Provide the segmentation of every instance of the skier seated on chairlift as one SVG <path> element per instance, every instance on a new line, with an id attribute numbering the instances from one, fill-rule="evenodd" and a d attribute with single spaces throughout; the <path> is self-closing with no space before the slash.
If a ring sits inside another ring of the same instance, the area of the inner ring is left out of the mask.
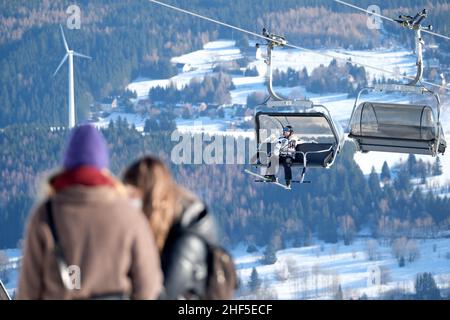
<path id="1" fill-rule="evenodd" d="M 296 147 L 299 142 L 293 135 L 293 130 L 292 126 L 288 125 L 283 128 L 283 135 L 279 137 L 277 141 L 272 155 L 269 155 L 270 159 L 265 178 L 273 182 L 277 181 L 277 177 L 275 175 L 275 171 L 277 170 L 276 166 L 271 165 L 276 162 L 278 157 L 278 163 L 282 165 L 284 169 L 284 175 L 286 182 L 286 186 L 290 187 L 292 179 L 292 171 L 291 166 L 295 157 L 296 151 Z"/>

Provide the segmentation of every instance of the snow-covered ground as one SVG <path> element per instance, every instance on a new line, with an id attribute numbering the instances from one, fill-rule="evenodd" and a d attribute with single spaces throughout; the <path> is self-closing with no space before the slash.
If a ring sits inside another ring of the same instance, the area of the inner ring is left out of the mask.
<path id="1" fill-rule="evenodd" d="M 9 260 L 8 267 L 6 271 L 6 280 L 4 283 L 9 295 L 13 297 L 18 284 L 19 271 L 21 259 L 21 254 L 22 256 L 21 250 L 17 249 L 9 249 L 1 251 L 3 252 Z"/>
<path id="2" fill-rule="evenodd" d="M 239 60 L 244 56 L 235 45 L 235 41 L 225 40 L 221 40 L 206 43 L 203 49 L 170 59 L 174 63 L 183 65 L 181 72 L 177 75 L 169 79 L 137 79 L 128 85 L 128 89 L 137 93 L 139 99 L 145 99 L 150 89 L 158 86 L 166 87 L 172 84 L 178 88 L 186 86 L 192 78 L 202 78 L 213 70 L 219 63 Z M 370 51 L 334 50 L 322 50 L 323 53 L 333 55 L 337 57 L 384 68 L 398 73 L 415 74 L 415 58 L 411 51 L 403 49 L 379 49 Z M 331 62 L 332 58 L 319 55 L 313 52 L 309 52 L 293 49 L 274 50 L 273 57 L 273 65 L 274 69 L 285 71 L 289 68 L 299 70 L 306 68 L 309 74 L 316 68 L 322 64 L 326 66 Z M 233 82 L 236 87 L 235 91 L 232 95 L 233 103 L 244 103 L 248 94 L 257 91 L 265 91 L 264 82 L 266 67 L 263 56 L 257 52 L 255 56 L 247 58 L 253 60 L 247 67 L 258 69 L 259 76 L 253 77 L 233 76 Z M 383 77 L 382 71 L 367 68 L 369 80 Z M 383 64 L 379 65 L 381 60 Z"/>
<path id="3" fill-rule="evenodd" d="M 188 84 L 194 78 L 202 79 L 207 74 L 212 72 L 215 66 L 220 63 L 234 61 L 242 58 L 243 57 L 239 49 L 235 47 L 235 41 L 225 40 L 220 40 L 207 43 L 202 50 L 195 51 L 178 57 L 174 57 L 170 60 L 174 63 L 183 65 L 182 70 L 179 74 L 169 79 L 150 79 L 140 78 L 128 85 L 128 89 L 137 93 L 138 99 L 146 99 L 148 96 L 149 90 L 156 87 L 167 87 L 171 85 L 175 86 L 180 89 Z"/>
<path id="4" fill-rule="evenodd" d="M 415 70 L 415 57 L 412 52 L 404 49 L 388 49 L 383 48 L 369 51 L 349 50 L 318 50 L 313 52 L 294 49 L 289 49 L 275 50 L 272 55 L 273 57 L 273 68 L 285 71 L 289 68 L 296 70 L 301 70 L 305 67 L 310 75 L 314 68 L 316 68 L 322 65 L 327 66 L 332 61 L 332 57 L 317 54 L 316 52 L 320 52 L 338 58 L 347 60 L 351 59 L 354 62 L 375 66 L 402 74 L 405 72 L 407 75 L 414 74 Z M 249 64 L 249 67 L 255 67 L 262 75 L 265 71 L 266 66 L 261 58 L 261 55 L 257 53 L 257 60 Z M 366 68 L 370 80 L 374 78 L 381 78 L 384 74 L 380 71 L 375 69 Z M 340 63 L 345 63 L 345 61 L 337 60 Z M 382 60 L 382 65 L 379 64 Z"/>
<path id="5" fill-rule="evenodd" d="M 370 298 L 379 298 L 384 293 L 390 290 L 397 289 L 406 292 L 413 293 L 415 279 L 418 273 L 428 272 L 432 273 L 438 286 L 442 289 L 450 289 L 450 238 L 415 240 L 419 251 L 419 257 L 413 262 L 407 262 L 404 267 L 399 267 L 397 262 L 392 253 L 392 248 L 369 238 L 358 238 L 351 246 L 344 246 L 342 242 L 335 244 L 327 244 L 316 240 L 314 245 L 300 248 L 290 248 L 278 251 L 276 263 L 268 265 L 263 264 L 263 247 L 256 253 L 247 253 L 245 245 L 241 244 L 231 251 L 241 283 L 240 288 L 236 295 L 236 299 L 259 298 L 292 299 L 333 299 L 340 284 L 344 299 L 356 299 L 365 294 Z M 19 265 L 21 254 L 20 250 L 12 249 L 4 251 L 10 260 L 11 266 L 7 272 L 7 278 L 6 287 L 10 295 L 14 294 L 18 283 Z M 265 295 L 255 297 L 254 292 L 249 292 L 248 284 L 253 267 L 257 270 Z M 372 254 L 375 258 L 369 261 L 367 241 L 371 241 Z"/>
<path id="6" fill-rule="evenodd" d="M 345 246 L 341 243 L 335 244 L 325 244 L 319 241 L 315 245 L 299 248 L 291 248 L 278 251 L 276 264 L 264 265 L 262 261 L 263 253 L 246 253 L 246 247 L 242 244 L 232 251 L 242 285 L 236 298 L 249 298 L 248 285 L 253 266 L 255 267 L 262 282 L 262 288 L 272 297 L 280 299 L 333 299 L 339 284 L 342 288 L 344 299 L 356 299 L 365 293 L 370 298 L 375 298 L 392 289 L 399 289 L 410 293 L 414 292 L 414 283 L 417 273 L 431 272 L 440 288 L 450 288 L 450 261 L 448 257 L 450 250 L 450 239 L 437 239 L 415 240 L 421 256 L 415 261 L 407 264 L 403 267 L 399 267 L 397 260 L 393 257 L 391 246 L 372 245 L 375 250 L 375 259 L 369 261 L 367 251 L 367 239 L 360 238 L 349 246 Z"/>

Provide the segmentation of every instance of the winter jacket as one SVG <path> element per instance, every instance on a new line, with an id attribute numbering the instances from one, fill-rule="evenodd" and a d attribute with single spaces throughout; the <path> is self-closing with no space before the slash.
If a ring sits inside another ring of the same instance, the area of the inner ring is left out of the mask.
<path id="1" fill-rule="evenodd" d="M 39 205 L 31 214 L 28 224 L 17 299 L 84 299 L 113 294 L 125 294 L 134 299 L 153 299 L 159 295 L 162 281 L 158 251 L 144 215 L 132 206 L 124 195 L 111 186 L 79 186 L 66 187 L 51 197 L 54 223 L 59 235 L 59 241 L 67 264 L 80 267 L 80 289 L 66 290 L 63 286 L 54 251 L 54 241 L 48 223 L 45 203 Z"/>
<path id="2" fill-rule="evenodd" d="M 295 157 L 296 148 L 297 142 L 292 136 L 288 138 L 281 136 L 283 137 L 279 137 L 277 142 L 275 146 L 274 153 L 275 156 L 286 156 Z"/>

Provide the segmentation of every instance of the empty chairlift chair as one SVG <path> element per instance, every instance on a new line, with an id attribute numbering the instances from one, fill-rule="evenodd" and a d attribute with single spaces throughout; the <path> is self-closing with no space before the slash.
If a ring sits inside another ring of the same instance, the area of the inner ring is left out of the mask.
<path id="1" fill-rule="evenodd" d="M 415 31 L 417 62 L 417 73 L 413 81 L 408 84 L 384 84 L 362 89 L 359 93 L 355 103 L 349 125 L 349 137 L 353 138 L 359 150 L 363 152 L 376 151 L 430 155 L 435 156 L 440 153 L 444 154 L 446 147 L 446 143 L 442 127 L 440 123 L 440 100 L 438 95 L 425 87 L 418 85 L 422 77 L 423 71 L 422 51 L 424 43 L 420 33 L 424 28 L 419 24 L 426 16 L 426 9 L 413 16 L 400 16 L 400 20 L 395 20 L 403 26 Z M 406 100 L 410 103 L 402 103 L 380 102 L 374 99 L 374 94 L 383 94 L 392 93 L 391 98 Z M 361 102 L 361 97 L 368 93 L 372 94 L 370 100 Z M 431 29 L 431 25 L 426 28 Z"/>
<path id="2" fill-rule="evenodd" d="M 442 127 L 439 121 L 439 112 L 435 113 L 433 109 L 430 105 L 422 104 L 403 104 L 372 102 L 363 102 L 356 106 L 350 121 L 350 130 L 349 137 L 354 139 L 360 151 L 364 152 L 373 151 L 379 151 L 418 154 L 430 155 L 434 156 L 439 153 L 443 154 L 445 150 L 446 146 Z"/>

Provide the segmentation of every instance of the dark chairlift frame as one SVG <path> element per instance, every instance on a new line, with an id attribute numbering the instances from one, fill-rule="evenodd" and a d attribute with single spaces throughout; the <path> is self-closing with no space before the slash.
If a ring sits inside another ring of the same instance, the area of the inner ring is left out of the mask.
<path id="1" fill-rule="evenodd" d="M 272 51 L 275 46 L 283 46 L 287 43 L 284 37 L 268 33 L 264 28 L 263 34 L 267 39 L 267 58 L 265 61 L 268 67 L 267 72 L 267 88 L 269 93 L 269 97 L 262 106 L 255 111 L 255 127 L 257 143 L 257 151 L 254 166 L 260 166 L 267 167 L 267 164 L 263 164 L 260 160 L 260 154 L 264 154 L 269 155 L 267 151 L 260 150 L 260 143 L 259 131 L 260 127 L 259 120 L 259 116 L 264 115 L 271 116 L 294 117 L 318 117 L 325 118 L 335 139 L 334 143 L 329 143 L 322 149 L 314 150 L 323 143 L 306 142 L 299 145 L 294 158 L 292 166 L 303 166 L 301 176 L 299 181 L 291 181 L 299 183 L 311 183 L 305 180 L 306 171 L 307 167 L 317 167 L 328 168 L 333 164 L 343 144 L 344 139 L 343 132 L 338 130 L 338 125 L 334 122 L 328 109 L 322 105 L 314 105 L 311 101 L 305 100 L 288 100 L 284 99 L 275 93 L 273 88 Z M 244 170 L 248 173 L 262 178 L 256 182 L 271 182 L 262 176 L 248 170 Z M 322 154 L 322 159 L 329 159 L 324 161 L 311 160 L 310 156 Z M 312 150 L 300 150 L 307 148 Z M 257 44 L 258 49 L 261 45 Z"/>

